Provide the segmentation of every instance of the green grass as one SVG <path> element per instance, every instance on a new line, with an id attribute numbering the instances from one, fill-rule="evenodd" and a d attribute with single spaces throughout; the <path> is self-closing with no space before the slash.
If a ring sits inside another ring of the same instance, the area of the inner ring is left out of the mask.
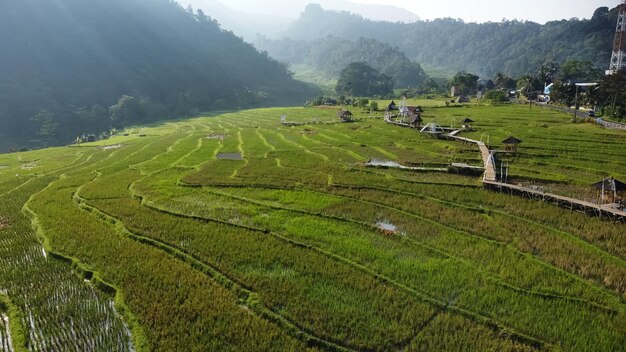
<path id="1" fill-rule="evenodd" d="M 335 95 L 335 88 L 337 81 L 337 77 L 332 77 L 325 75 L 321 75 L 319 71 L 313 68 L 306 65 L 292 65 L 288 68 L 294 73 L 294 78 L 301 81 L 312 84 L 318 87 L 322 90 L 323 94 L 331 95 Z"/>
<path id="2" fill-rule="evenodd" d="M 100 337 L 103 350 L 131 342 L 136 350 L 217 350 L 488 351 L 626 351 L 626 239 L 623 225 L 585 216 L 552 205 L 483 190 L 479 178 L 439 172 L 365 168 L 364 162 L 374 158 L 396 161 L 406 165 L 444 168 L 453 161 L 481 165 L 478 149 L 455 142 L 428 138 L 413 130 L 386 125 L 379 115 L 353 110 L 358 122 L 339 125 L 333 108 L 270 108 L 226 113 L 137 128 L 148 137 L 119 135 L 105 142 L 0 156 L 0 287 L 13 306 L 15 340 L 29 350 L 45 350 L 44 344 L 72 345 L 58 327 L 80 318 L 85 332 L 76 337 L 76 345 L 91 343 L 93 327 L 106 322 L 118 327 Z M 426 108 L 425 121 L 449 125 L 471 116 L 477 130 L 462 135 L 487 141 L 498 150 L 500 140 L 512 135 L 523 140 L 518 155 L 505 157 L 513 182 L 544 185 L 554 192 L 592 197 L 589 185 L 608 175 L 626 179 L 626 165 L 620 156 L 626 145 L 624 133 L 584 124 L 571 124 L 566 114 L 514 105 L 446 107 L 442 99 L 411 101 Z M 60 316 L 53 316 L 44 295 L 57 286 L 70 288 Z M 40 240 L 51 258 L 33 263 L 19 259 L 41 250 Z M 306 125 L 288 128 L 279 124 L 281 114 Z M 241 153 L 245 160 L 218 160 L 218 153 Z M 377 228 L 381 221 L 397 226 L 394 233 Z M 9 306 L 0 304 L 0 315 L 8 313 Z"/>

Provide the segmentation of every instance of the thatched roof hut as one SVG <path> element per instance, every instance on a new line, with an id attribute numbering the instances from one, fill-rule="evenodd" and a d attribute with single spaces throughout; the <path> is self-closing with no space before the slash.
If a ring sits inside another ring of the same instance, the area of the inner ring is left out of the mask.
<path id="1" fill-rule="evenodd" d="M 421 119 L 421 114 L 418 113 L 413 115 L 412 116 L 409 121 L 410 126 L 414 128 L 416 128 L 420 127 L 420 126 L 423 121 L 422 117 Z"/>
<path id="2" fill-rule="evenodd" d="M 522 143 L 522 141 L 521 140 L 511 136 L 503 141 L 502 142 L 505 146 L 505 150 L 510 151 L 517 152 L 518 145 Z"/>
<path id="3" fill-rule="evenodd" d="M 626 191 L 626 184 L 620 181 L 613 178 L 606 178 L 599 182 L 592 185 L 595 188 L 599 190 L 603 190 L 613 192 L 622 193 Z"/>
<path id="4" fill-rule="evenodd" d="M 626 184 L 611 177 L 612 178 L 606 178 L 599 182 L 592 185 L 595 189 L 601 192 L 600 196 L 603 201 L 607 201 L 615 203 L 622 199 L 624 194 L 626 191 Z"/>
<path id="5" fill-rule="evenodd" d="M 502 142 L 503 144 L 508 145 L 515 145 L 515 146 L 522 143 L 522 141 L 516 138 L 511 136 L 503 141 Z"/>
<path id="6" fill-rule="evenodd" d="M 461 121 L 462 127 L 463 129 L 468 130 L 468 131 L 472 129 L 472 123 L 474 123 L 474 121 L 473 120 L 469 118 L 465 118 L 465 119 Z"/>
<path id="7" fill-rule="evenodd" d="M 343 109 L 337 112 L 337 117 L 339 117 L 342 122 L 348 122 L 352 121 L 352 117 L 353 115 L 349 110 Z"/>
<path id="8" fill-rule="evenodd" d="M 410 123 L 419 123 L 423 122 L 423 119 L 422 119 L 420 114 L 417 114 L 415 115 L 411 118 Z"/>

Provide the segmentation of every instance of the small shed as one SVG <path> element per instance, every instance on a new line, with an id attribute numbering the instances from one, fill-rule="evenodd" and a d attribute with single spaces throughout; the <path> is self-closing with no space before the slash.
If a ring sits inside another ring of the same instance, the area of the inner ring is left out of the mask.
<path id="1" fill-rule="evenodd" d="M 599 198 L 603 204 L 606 203 L 616 203 L 624 201 L 624 196 L 626 193 L 626 184 L 611 177 L 610 178 L 606 178 L 599 182 L 592 185 L 598 192 Z"/>
<path id="2" fill-rule="evenodd" d="M 465 118 L 462 122 L 461 121 L 463 129 L 467 130 L 471 130 L 472 126 L 471 124 L 475 122 L 475 121 L 469 118 Z"/>
<path id="3" fill-rule="evenodd" d="M 505 145 L 505 150 L 517 152 L 517 149 L 520 143 L 521 145 L 522 141 L 512 136 L 501 142 Z"/>
<path id="4" fill-rule="evenodd" d="M 388 109 L 386 110 L 391 111 L 398 110 L 398 108 L 395 102 L 393 101 L 388 105 Z"/>
<path id="5" fill-rule="evenodd" d="M 339 111 L 338 110 L 337 117 L 339 117 L 341 121 L 342 122 L 352 122 L 353 120 L 353 114 L 348 110 L 343 109 Z"/>

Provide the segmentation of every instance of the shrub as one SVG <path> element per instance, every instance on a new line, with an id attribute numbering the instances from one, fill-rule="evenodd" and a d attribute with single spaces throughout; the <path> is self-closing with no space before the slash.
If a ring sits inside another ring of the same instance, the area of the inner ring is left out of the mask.
<path id="1" fill-rule="evenodd" d="M 502 103 L 507 101 L 507 97 L 505 93 L 505 92 L 498 90 L 490 90 L 485 93 L 484 96 L 485 99 L 488 99 L 495 103 Z"/>

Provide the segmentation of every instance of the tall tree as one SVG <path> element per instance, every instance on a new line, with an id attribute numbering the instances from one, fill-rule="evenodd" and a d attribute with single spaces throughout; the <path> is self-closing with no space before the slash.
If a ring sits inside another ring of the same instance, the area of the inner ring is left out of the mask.
<path id="1" fill-rule="evenodd" d="M 602 77 L 597 88 L 597 89 L 591 91 L 590 97 L 591 95 L 592 102 L 602 107 L 604 113 L 609 116 L 622 120 L 626 119 L 626 71 L 621 71 L 616 74 Z"/>
<path id="2" fill-rule="evenodd" d="M 461 71 L 456 74 L 451 81 L 451 85 L 459 87 L 465 95 L 472 94 L 476 93 L 477 88 L 477 84 L 479 77 L 474 74 Z"/>
<path id="3" fill-rule="evenodd" d="M 535 75 L 536 80 L 543 84 L 544 86 L 548 84 L 553 83 L 555 76 L 559 70 L 559 64 L 552 61 L 548 61 L 540 66 Z"/>
<path id="4" fill-rule="evenodd" d="M 516 81 L 510 77 L 500 72 L 498 73 L 497 73 L 494 79 L 494 83 L 496 88 L 501 89 L 515 89 L 516 87 Z"/>
<path id="5" fill-rule="evenodd" d="M 386 96 L 393 93 L 393 81 L 391 77 L 380 73 L 370 66 L 363 62 L 355 62 L 348 65 L 345 69 L 341 71 L 339 79 L 336 86 L 336 92 L 340 95 L 345 95 L 371 97 L 376 96 Z"/>
<path id="6" fill-rule="evenodd" d="M 595 68 L 591 62 L 582 60 L 571 59 L 566 61 L 561 66 L 559 71 L 561 77 L 559 78 L 563 81 L 576 80 L 590 81 L 594 81 L 601 77 L 601 72 Z"/>

